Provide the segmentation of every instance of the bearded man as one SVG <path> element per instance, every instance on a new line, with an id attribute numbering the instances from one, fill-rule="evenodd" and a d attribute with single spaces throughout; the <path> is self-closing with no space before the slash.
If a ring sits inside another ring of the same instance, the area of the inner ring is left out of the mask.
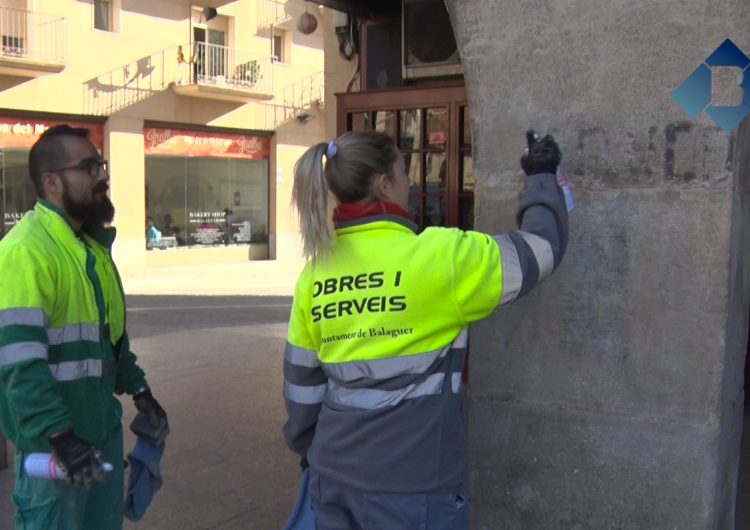
<path id="1" fill-rule="evenodd" d="M 167 423 L 166 413 L 153 396 L 130 348 L 126 331 L 124 293 L 110 252 L 116 230 L 109 226 L 114 216 L 114 207 L 108 196 L 109 178 L 107 163 L 89 139 L 89 130 L 61 125 L 46 130 L 29 151 L 30 176 L 38 196 L 36 205 L 0 242 L 0 428 L 15 446 L 15 481 L 16 528 L 20 530 L 121 530 L 123 523 L 123 460 L 122 407 L 115 394 L 130 393 L 138 410 L 148 415 L 154 426 Z M 24 469 L 25 458 L 32 452 L 53 453 L 65 473 L 67 482 L 28 477 Z"/>

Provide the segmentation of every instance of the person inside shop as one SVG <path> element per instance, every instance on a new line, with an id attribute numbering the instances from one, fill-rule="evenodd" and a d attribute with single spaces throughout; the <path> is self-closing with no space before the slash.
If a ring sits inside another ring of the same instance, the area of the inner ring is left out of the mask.
<path id="1" fill-rule="evenodd" d="M 568 219 L 564 196 L 554 176 L 562 152 L 551 135 L 531 142 L 520 163 L 526 175 L 516 215 L 518 229 L 495 235 L 431 226 L 419 234 L 407 211 L 410 185 L 402 156 L 391 139 L 378 131 L 349 132 L 330 142 L 317 144 L 306 151 L 295 166 L 292 196 L 299 215 L 306 265 L 296 285 L 284 358 L 284 397 L 288 418 L 282 430 L 288 446 L 302 458 L 317 526 L 320 530 L 355 530 L 363 528 L 461 530 L 468 528 L 469 498 L 464 488 L 467 475 L 461 375 L 465 364 L 469 324 L 486 317 L 524 295 L 560 265 L 568 241 Z M 332 231 L 328 221 L 328 193 L 336 198 Z"/>
<path id="2" fill-rule="evenodd" d="M 172 216 L 169 214 L 165 214 L 163 217 L 162 229 L 161 232 L 163 236 L 168 237 L 176 237 L 177 228 L 174 224 Z"/>
<path id="3" fill-rule="evenodd" d="M 0 329 L 0 429 L 15 446 L 15 522 L 17 530 L 122 530 L 124 513 L 122 407 L 115 394 L 130 394 L 137 410 L 146 415 L 152 427 L 167 427 L 167 414 L 155 398 L 130 347 L 125 324 L 125 299 L 110 251 L 115 238 L 115 229 L 109 226 L 116 211 L 107 194 L 109 187 L 108 167 L 89 138 L 89 130 L 61 125 L 45 130 L 29 152 L 29 171 L 38 199 L 32 211 L 25 215 L 0 243 Z M 66 481 L 30 478 L 23 466 L 29 453 L 52 453 L 65 475 Z"/>
<path id="4" fill-rule="evenodd" d="M 158 245 L 158 243 L 161 239 L 162 233 L 156 227 L 154 223 L 153 218 L 149 216 L 147 219 L 147 229 L 146 234 L 147 240 L 147 244 L 149 247 Z"/>
<path id="5" fill-rule="evenodd" d="M 163 221 L 161 233 L 163 237 L 174 237 L 177 245 L 181 246 L 185 245 L 185 240 L 184 233 L 179 226 L 175 225 L 171 214 L 166 213 L 163 217 Z"/>

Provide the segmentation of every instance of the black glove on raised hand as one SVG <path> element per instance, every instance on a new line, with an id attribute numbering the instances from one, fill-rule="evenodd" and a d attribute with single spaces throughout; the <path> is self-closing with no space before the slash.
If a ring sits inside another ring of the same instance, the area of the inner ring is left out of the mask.
<path id="1" fill-rule="evenodd" d="M 90 444 L 77 437 L 72 430 L 67 430 L 49 437 L 49 442 L 59 463 L 64 470 L 69 483 L 89 487 L 94 481 L 105 482 L 105 472 L 103 468 L 103 454 Z"/>
<path id="2" fill-rule="evenodd" d="M 163 422 L 168 425 L 167 415 L 165 411 L 154 397 L 148 388 L 133 395 L 134 404 L 137 409 L 149 417 L 149 421 L 154 428 L 158 428 Z"/>
<path id="3" fill-rule="evenodd" d="M 527 175 L 531 175 L 539 173 L 550 173 L 555 174 L 562 158 L 560 148 L 551 135 L 547 135 L 543 138 L 539 139 L 532 130 L 527 133 L 527 152 L 521 157 L 521 166 Z"/>

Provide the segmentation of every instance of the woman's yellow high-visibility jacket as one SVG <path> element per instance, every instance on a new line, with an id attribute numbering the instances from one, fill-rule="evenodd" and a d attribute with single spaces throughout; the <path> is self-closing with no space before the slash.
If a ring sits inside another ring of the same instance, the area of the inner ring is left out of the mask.
<path id="1" fill-rule="evenodd" d="M 560 263 L 567 244 L 567 213 L 563 195 L 551 173 L 529 176 L 520 195 L 517 218 L 520 229 L 498 236 L 446 228 L 429 228 L 417 236 L 414 225 L 403 217 L 388 214 L 336 223 L 336 240 L 328 257 L 308 263 L 296 286 L 284 362 L 284 395 L 289 419 L 283 429 L 288 444 L 322 475 L 362 491 L 405 493 L 455 492 L 464 483 L 467 471 L 464 450 L 465 427 L 462 408 L 461 375 L 464 366 L 469 324 L 490 315 L 497 307 L 512 302 L 546 277 Z"/>
<path id="2" fill-rule="evenodd" d="M 75 233 L 63 213 L 41 199 L 0 242 L 0 428 L 19 450 L 51 452 L 47 437 L 71 427 L 79 437 L 98 447 L 121 422 L 122 409 L 114 395 L 115 391 L 133 393 L 146 385 L 143 371 L 135 363 L 135 355 L 130 351 L 125 326 L 125 310 L 124 297 L 118 274 L 110 254 L 115 232 L 113 228 L 102 228 L 95 233 Z"/>

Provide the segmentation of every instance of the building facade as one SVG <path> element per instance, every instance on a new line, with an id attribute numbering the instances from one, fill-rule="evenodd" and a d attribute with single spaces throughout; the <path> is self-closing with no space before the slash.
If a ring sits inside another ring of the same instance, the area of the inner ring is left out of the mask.
<path id="1" fill-rule="evenodd" d="M 94 142 L 110 165 L 112 199 L 117 209 L 115 224 L 119 231 L 114 251 L 128 293 L 159 293 L 290 294 L 302 262 L 296 222 L 290 208 L 293 163 L 307 147 L 324 137 L 323 39 L 319 31 L 306 34 L 297 29 L 297 21 L 310 7 L 299 1 L 250 0 L 194 2 L 167 0 L 90 0 L 4 0 L 0 2 L 0 204 L 3 220 L 0 235 L 6 233 L 36 200 L 27 172 L 27 152 L 40 133 L 59 122 L 89 127 Z M 315 5 L 311 13 L 320 17 L 322 11 Z"/>

